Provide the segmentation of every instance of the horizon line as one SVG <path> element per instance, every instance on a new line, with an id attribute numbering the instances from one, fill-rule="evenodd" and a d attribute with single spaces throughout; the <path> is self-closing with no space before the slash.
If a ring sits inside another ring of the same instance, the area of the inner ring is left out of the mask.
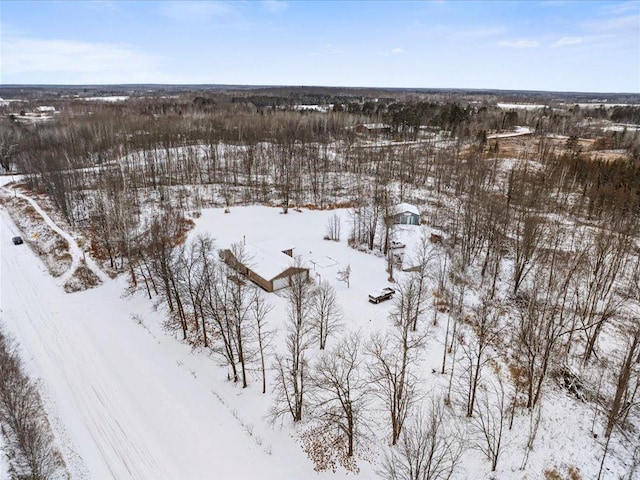
<path id="1" fill-rule="evenodd" d="M 531 93 L 566 94 L 595 94 L 618 95 L 640 95 L 640 92 L 610 91 L 611 92 L 599 91 L 555 90 L 484 88 L 470 87 L 393 87 L 371 86 L 298 85 L 256 84 L 194 83 L 107 83 L 103 84 L 95 83 L 70 83 L 66 84 L 28 83 L 20 83 L 6 84 L 0 83 L 0 89 L 5 88 L 77 88 L 82 87 L 86 88 L 109 87 L 175 87 L 208 88 L 237 88 L 241 89 L 280 88 L 291 88 L 296 89 L 311 88 L 334 89 L 369 90 L 416 92 L 478 92 Z"/>

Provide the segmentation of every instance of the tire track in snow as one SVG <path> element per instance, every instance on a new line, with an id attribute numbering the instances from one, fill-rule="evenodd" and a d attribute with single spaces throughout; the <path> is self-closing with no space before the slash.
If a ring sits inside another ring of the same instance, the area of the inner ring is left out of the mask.
<path id="1" fill-rule="evenodd" d="M 68 243 L 70 253 L 72 257 L 72 263 L 68 271 L 59 278 L 59 281 L 63 286 L 75 272 L 80 264 L 81 260 L 84 260 L 87 267 L 104 283 L 111 280 L 97 265 L 94 260 L 81 249 L 74 238 L 67 232 L 59 227 L 34 199 L 20 192 L 10 190 L 6 187 L 1 187 L 8 193 L 16 196 L 28 201 L 49 227 L 64 238 Z"/>

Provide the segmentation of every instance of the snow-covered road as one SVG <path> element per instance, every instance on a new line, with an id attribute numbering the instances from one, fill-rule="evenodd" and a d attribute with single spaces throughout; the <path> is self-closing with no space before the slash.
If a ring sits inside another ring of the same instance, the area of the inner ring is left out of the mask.
<path id="1" fill-rule="evenodd" d="M 146 301 L 120 298 L 124 286 L 121 281 L 110 281 L 95 289 L 68 295 L 48 274 L 38 258 L 26 245 L 14 246 L 10 237 L 20 234 L 5 210 L 0 213 L 0 316 L 6 330 L 19 341 L 23 358 L 33 377 L 41 379 L 41 390 L 56 437 L 73 478 L 102 479 L 142 479 L 291 478 L 301 472 L 294 466 L 288 465 L 285 458 L 276 458 L 263 450 L 240 428 L 230 412 L 220 404 L 205 382 L 195 378 L 175 358 L 188 353 L 188 349 L 169 338 L 156 338 L 131 319 L 131 314 L 150 309 Z"/>

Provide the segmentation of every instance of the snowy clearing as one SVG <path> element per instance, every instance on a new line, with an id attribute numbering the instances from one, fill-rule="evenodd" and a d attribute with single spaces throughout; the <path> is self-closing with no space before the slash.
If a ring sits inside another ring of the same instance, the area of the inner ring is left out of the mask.
<path id="1" fill-rule="evenodd" d="M 295 440 L 299 433 L 287 426 L 273 428 L 266 419 L 273 396 L 258 393 L 256 372 L 252 373 L 253 386 L 244 391 L 230 383 L 215 357 L 177 342 L 162 329 L 164 311 L 155 311 L 150 301 L 138 295 L 123 297 L 126 285 L 123 277 L 91 290 L 68 295 L 45 272 L 37 257 L 27 249 L 13 247 L 10 238 L 19 233 L 6 213 L 2 211 L 2 321 L 19 342 L 33 378 L 42 378 L 42 395 L 60 447 L 73 478 L 181 478 L 198 479 L 210 478 L 212 468 L 224 478 L 308 478 L 314 468 Z M 346 330 L 365 334 L 388 331 L 392 301 L 376 305 L 367 302 L 368 292 L 388 285 L 384 258 L 347 248 L 345 239 L 339 242 L 321 240 L 330 211 L 292 211 L 286 216 L 274 207 L 234 207 L 229 214 L 222 209 L 204 209 L 188 239 L 207 233 L 214 236 L 220 248 L 243 240 L 277 242 L 283 237 L 312 269 L 312 278 L 332 282 L 344 312 Z M 576 403 L 560 391 L 543 400 L 544 419 L 539 444 L 545 447 L 531 452 L 527 471 L 536 476 L 554 464 L 561 470 L 573 465 L 583 472 L 594 472 L 598 467 L 599 445 L 588 433 L 592 414 L 585 405 L 576 416 Z M 446 377 L 435 373 L 442 358 L 443 323 L 431 330 L 429 344 L 420 366 L 422 387 L 438 396 L 446 390 Z M 521 479 L 519 447 L 526 442 L 527 417 L 517 416 L 512 430 L 505 432 L 505 452 L 496 478 Z M 467 449 L 455 479 L 492 478 L 480 453 Z M 287 303 L 280 293 L 268 296 L 275 309 L 270 317 L 278 330 L 281 343 Z M 369 435 L 370 448 L 382 456 L 386 442 L 382 431 Z M 349 263 L 353 270 L 350 289 L 336 279 L 337 271 Z M 359 459 L 360 478 L 373 478 L 376 464 Z M 344 478 L 348 472 L 320 473 L 321 478 Z M 61 232 L 74 246 L 75 258 L 79 253 L 71 235 Z M 338 211 L 346 227 L 347 210 Z M 456 428 L 467 430 L 470 426 L 462 421 Z"/>
<path id="2" fill-rule="evenodd" d="M 29 249 L 12 246 L 11 237 L 19 233 L 4 210 L 1 217 L 2 233 L 0 239 L 2 252 L 1 289 L 2 321 L 20 343 L 23 356 L 34 378 L 41 378 L 42 395 L 60 447 L 73 478 L 132 479 L 188 478 L 193 479 L 211 478 L 211 469 L 215 468 L 216 474 L 228 478 L 301 478 L 309 469 L 308 462 L 301 453 L 294 462 L 288 449 L 280 450 L 279 443 L 258 445 L 238 423 L 231 409 L 223 405 L 214 388 L 215 366 L 206 358 L 201 359 L 203 369 L 194 374 L 182 366 L 194 356 L 189 348 L 164 335 L 152 335 L 131 317 L 138 314 L 141 319 L 158 318 L 148 301 L 120 298 L 125 287 L 122 281 L 112 281 L 99 288 L 69 296 L 47 275 L 37 257 Z M 243 461 L 249 454 L 251 462 Z"/>
<path id="3" fill-rule="evenodd" d="M 81 100 L 87 101 L 110 102 L 120 102 L 128 100 L 131 97 L 127 96 L 95 96 L 93 97 L 80 97 Z"/>
<path id="4" fill-rule="evenodd" d="M 511 109 L 532 110 L 536 110 L 543 109 L 547 107 L 547 105 L 539 104 L 531 104 L 509 103 L 498 103 L 496 107 L 503 109 Z"/>

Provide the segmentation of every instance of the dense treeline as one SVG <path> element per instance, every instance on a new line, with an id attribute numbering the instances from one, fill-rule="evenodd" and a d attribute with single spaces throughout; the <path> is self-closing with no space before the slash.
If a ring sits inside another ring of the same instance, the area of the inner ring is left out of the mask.
<path id="1" fill-rule="evenodd" d="M 214 101 L 161 99 L 152 101 L 137 99 L 125 104 L 104 105 L 92 114 L 64 115 L 54 123 L 22 128 L 15 126 L 3 129 L 3 166 L 14 163 L 27 174 L 27 182 L 34 189 L 47 192 L 68 220 L 93 230 L 97 239 L 111 252 L 118 244 L 116 257 L 124 255 L 124 242 L 104 238 L 105 232 L 114 237 L 134 237 L 142 202 L 151 195 L 185 209 L 221 203 L 272 203 L 284 206 L 312 204 L 321 207 L 342 203 L 371 206 L 371 197 L 411 198 L 416 188 L 433 188 L 439 193 L 472 194 L 471 175 L 490 168 L 484 159 L 492 144 L 486 141 L 486 132 L 526 124 L 536 129 L 539 147 L 533 155 L 542 165 L 533 172 L 523 163 L 510 171 L 507 195 L 514 200 L 522 193 L 535 188 L 547 211 L 569 211 L 572 216 L 596 220 L 610 215 L 633 214 L 637 205 L 640 180 L 635 162 L 588 161 L 576 147 L 564 156 L 554 152 L 544 136 L 546 132 L 558 133 L 560 115 L 553 111 L 531 112 L 502 111 L 491 108 L 421 102 L 383 104 L 386 110 L 378 120 L 388 120 L 394 139 L 399 131 L 420 142 L 395 145 L 384 134 L 371 136 L 355 133 L 354 125 L 368 118 L 343 112 L 317 113 L 312 112 L 256 111 L 255 107 L 224 102 L 222 95 Z M 637 135 L 626 134 L 624 144 L 630 151 L 630 160 L 639 153 Z M 422 125 L 447 132 L 448 138 L 433 131 L 419 131 Z M 362 146 L 362 140 L 380 140 L 385 144 Z M 487 181 L 493 183 L 498 173 L 494 170 Z M 576 196 L 572 189 L 581 193 L 576 201 L 566 202 Z M 617 131 L 611 135 L 622 145 Z M 583 117 L 578 109 L 574 123 Z M 128 225 L 116 227 L 115 221 Z M 474 144 L 472 151 L 464 146 Z"/>
<path id="2" fill-rule="evenodd" d="M 61 477 L 65 468 L 60 455 L 55 446 L 53 437 L 36 385 L 27 375 L 18 354 L 15 343 L 0 331 L 0 426 L 4 443 L 3 455 L 7 455 L 10 467 L 6 470 L 12 478 L 21 479 L 46 480 Z"/>
<path id="3" fill-rule="evenodd" d="M 612 121 L 621 123 L 640 124 L 640 106 L 617 106 L 614 107 L 610 117 Z"/>

